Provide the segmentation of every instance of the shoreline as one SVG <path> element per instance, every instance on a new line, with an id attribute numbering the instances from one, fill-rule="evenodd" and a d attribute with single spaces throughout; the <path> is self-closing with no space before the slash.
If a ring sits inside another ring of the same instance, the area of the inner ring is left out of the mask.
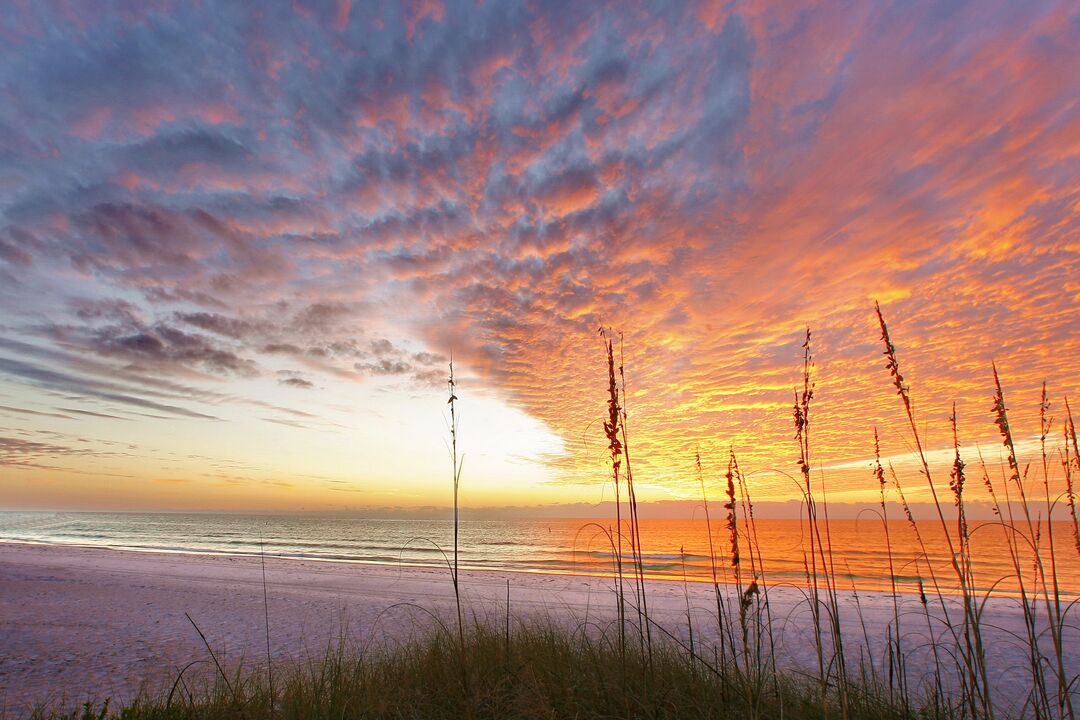
<path id="1" fill-rule="evenodd" d="M 5 545 L 20 545 L 109 551 L 147 555 L 236 558 L 298 562 L 303 562 L 380 567 L 395 567 L 449 572 L 450 568 L 446 565 L 403 560 L 399 561 L 387 561 L 359 558 L 343 558 L 275 553 L 264 554 L 197 549 L 167 548 L 151 546 L 124 546 L 103 544 L 47 541 L 13 540 L 0 538 L 0 548 Z M 504 573 L 518 575 L 560 576 L 601 580 L 614 580 L 618 576 L 613 572 L 609 573 L 584 571 L 546 570 L 542 568 L 512 568 L 459 564 L 460 569 L 464 572 L 475 573 Z M 712 584 L 712 579 L 688 575 L 684 578 L 646 572 L 644 578 L 650 582 Z M 719 584 L 723 586 L 734 586 L 730 581 L 720 579 Z"/>
<path id="2" fill-rule="evenodd" d="M 0 709 L 17 718 L 35 703 L 50 702 L 70 707 L 92 697 L 113 697 L 115 703 L 132 699 L 140 689 L 152 692 L 174 679 L 176 668 L 206 656 L 206 649 L 184 614 L 189 613 L 227 663 L 266 656 L 264 610 L 269 612 L 271 650 L 276 662 L 288 662 L 318 655 L 341 637 L 362 645 L 393 645 L 432 628 L 433 620 L 418 609 L 448 618 L 453 605 L 453 588 L 446 568 L 237 555 L 208 555 L 8 542 L 0 544 L 0 646 Z M 508 586 L 510 591 L 509 615 L 514 623 L 549 622 L 571 629 L 614 622 L 615 606 L 612 578 L 508 571 L 461 570 L 462 603 L 483 622 L 504 623 Z M 715 598 L 711 584 L 664 580 L 647 580 L 650 616 L 681 642 L 687 639 L 687 602 L 699 644 L 716 641 Z M 795 587 L 769 587 L 769 605 L 776 623 L 778 664 L 795 670 L 813 667 L 813 633 L 803 592 Z M 893 622 L 893 596 L 889 593 L 839 591 L 845 640 L 858 658 L 864 622 L 882 637 L 870 637 L 866 655 L 877 660 L 883 653 L 885 627 Z M 1025 679 L 1012 667 L 1023 660 L 1025 647 L 1011 643 L 1009 634 L 1023 629 L 1021 612 L 1010 598 L 991 598 L 986 610 L 990 624 L 1001 630 L 990 657 L 999 686 L 1020 693 Z M 926 609 L 917 598 L 898 594 L 905 634 L 926 634 L 924 611 L 940 615 L 936 597 Z M 926 659 L 913 651 L 910 664 L 915 678 Z M 1080 648 L 1079 630 L 1068 637 L 1071 647 Z M 267 600 L 264 608 L 262 570 L 265 561 Z M 1079 652 L 1068 660 L 1080 672 Z"/>
<path id="3" fill-rule="evenodd" d="M 449 572 L 448 565 L 405 560 L 385 560 L 276 553 L 261 554 L 250 552 L 146 546 L 135 546 L 72 542 L 0 538 L 0 550 L 5 546 L 32 546 L 95 550 L 148 555 L 261 559 L 280 561 L 320 563 L 347 566 L 353 565 L 386 568 L 403 568 Z M 617 577 L 616 572 L 555 570 L 540 568 L 516 568 L 460 564 L 462 572 L 506 574 L 525 576 L 533 575 L 614 581 Z M 684 577 L 646 572 L 643 578 L 649 582 L 713 586 L 713 580 L 706 576 L 688 574 Z M 882 594 L 892 597 L 893 593 L 887 581 L 883 580 L 867 586 L 852 588 L 848 576 L 841 576 L 839 581 L 849 583 L 836 589 L 841 594 Z M 962 597 L 960 591 L 949 584 L 934 592 L 928 581 L 927 596 L 936 596 L 937 592 L 949 599 Z M 994 588 L 993 600 L 1020 600 L 1019 591 Z M 793 582 L 770 583 L 768 589 L 809 590 L 809 585 Z M 1060 590 L 1062 603 L 1080 602 L 1080 591 Z M 894 595 L 909 600 L 919 598 L 919 592 L 899 586 Z M 718 583 L 721 587 L 734 588 L 736 583 L 726 578 L 719 578 Z M 975 588 L 975 594 L 982 594 L 987 588 Z"/>

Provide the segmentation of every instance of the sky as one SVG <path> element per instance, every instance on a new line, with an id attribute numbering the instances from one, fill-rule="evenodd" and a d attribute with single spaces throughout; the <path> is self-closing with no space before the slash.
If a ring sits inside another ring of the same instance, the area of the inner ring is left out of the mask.
<path id="1" fill-rule="evenodd" d="M 999 368 L 1024 462 L 1038 461 L 1039 385 L 1049 386 L 1054 449 L 1060 445 L 1065 395 L 1080 399 L 1080 12 L 1073 2 L 542 2 L 427 0 L 404 2 L 96 2 L 12 0 L 0 7 L 0 507 L 25 509 L 328 510 L 445 506 L 450 500 L 448 362 L 454 360 L 464 505 L 489 508 L 599 503 L 612 498 L 603 431 L 608 377 L 600 327 L 610 328 L 625 364 L 630 451 L 641 500 L 682 502 L 700 494 L 693 456 L 701 454 L 707 488 L 716 492 L 733 449 L 761 501 L 799 498 L 792 407 L 810 326 L 816 385 L 811 424 L 812 466 L 837 503 L 875 497 L 873 431 L 918 500 L 922 481 L 911 467 L 913 441 L 884 363 L 873 301 L 880 301 L 914 397 L 916 418 L 936 471 L 953 459 L 948 414 L 955 401 L 964 458 L 999 460 L 991 362 Z"/>

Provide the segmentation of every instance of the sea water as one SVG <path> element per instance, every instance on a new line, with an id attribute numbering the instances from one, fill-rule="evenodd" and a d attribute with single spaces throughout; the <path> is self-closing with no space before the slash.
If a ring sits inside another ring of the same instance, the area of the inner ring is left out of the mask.
<path id="1" fill-rule="evenodd" d="M 739 563 L 733 563 L 731 533 L 724 516 L 712 521 L 643 519 L 640 526 L 641 564 L 648 578 L 712 582 L 763 580 L 771 585 L 806 586 L 810 572 L 831 573 L 839 589 L 876 590 L 933 591 L 935 584 L 945 593 L 956 592 L 957 584 L 949 543 L 939 521 L 920 520 L 918 535 L 906 521 L 835 520 L 812 533 L 805 521 L 788 519 L 757 519 L 752 527 L 740 518 L 737 533 Z M 454 551 L 452 520 L 378 519 L 347 515 L 288 514 L 41 512 L 0 512 L 0 541 L 105 547 L 122 550 L 277 557 L 332 562 L 395 564 L 447 567 Z M 620 549 L 624 573 L 631 575 L 636 545 L 628 527 L 617 534 L 614 519 L 598 519 L 522 519 L 461 521 L 459 532 L 459 562 L 464 568 L 564 574 L 610 575 L 617 572 Z M 971 523 L 971 554 L 977 591 L 984 592 L 996 583 L 996 594 L 1019 592 L 1015 562 L 1000 523 Z M 1071 523 L 1054 522 L 1054 560 L 1063 597 L 1080 596 L 1080 563 Z M 1035 559 L 1022 538 L 1019 565 L 1030 593 Z M 1044 521 L 1039 540 L 1043 565 L 1050 571 L 1049 531 Z M 955 529 L 950 528 L 956 552 Z"/>

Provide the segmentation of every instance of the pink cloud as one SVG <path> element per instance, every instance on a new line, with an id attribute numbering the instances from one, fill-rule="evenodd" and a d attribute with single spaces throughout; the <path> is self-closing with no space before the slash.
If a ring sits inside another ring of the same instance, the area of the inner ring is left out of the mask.
<path id="1" fill-rule="evenodd" d="M 417 26 L 423 19 L 429 19 L 435 23 L 442 23 L 445 13 L 445 8 L 441 0 L 410 0 L 406 5 L 406 16 L 405 20 L 406 26 L 406 38 L 411 43 Z"/>

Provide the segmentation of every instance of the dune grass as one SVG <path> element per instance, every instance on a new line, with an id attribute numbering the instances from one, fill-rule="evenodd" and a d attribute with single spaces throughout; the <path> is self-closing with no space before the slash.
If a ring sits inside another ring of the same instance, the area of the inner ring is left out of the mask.
<path id="1" fill-rule="evenodd" d="M 321 657 L 287 666 L 276 665 L 272 692 L 264 672 L 238 672 L 226 683 L 224 678 L 192 687 L 179 684 L 172 696 L 144 697 L 121 709 L 90 705 L 69 714 L 39 712 L 35 718 L 84 720 L 114 718 L 129 720 L 222 720 L 238 718 L 330 719 L 355 718 L 475 719 L 626 718 L 717 719 L 758 717 L 802 719 L 840 717 L 838 699 L 830 693 L 824 711 L 815 683 L 782 674 L 776 687 L 753 708 L 747 706 L 743 678 L 729 673 L 724 679 L 676 645 L 655 639 L 651 655 L 632 642 L 621 648 L 617 633 L 570 631 L 547 625 L 520 626 L 509 636 L 490 626 L 478 625 L 466 629 L 463 647 L 455 632 L 437 632 L 396 649 L 363 654 L 344 643 L 333 646 Z M 880 719 L 904 717 L 881 693 L 856 694 L 847 717 Z"/>

